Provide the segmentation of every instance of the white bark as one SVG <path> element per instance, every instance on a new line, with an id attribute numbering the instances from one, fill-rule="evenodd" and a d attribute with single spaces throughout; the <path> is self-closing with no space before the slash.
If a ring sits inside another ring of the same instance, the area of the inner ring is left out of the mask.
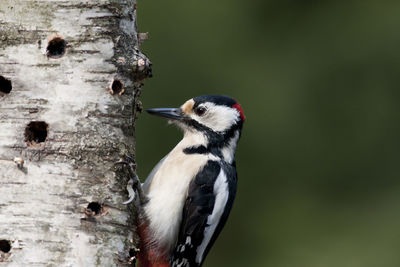
<path id="1" fill-rule="evenodd" d="M 11 248 L 10 252 L 2 252 L 0 243 L 0 266 L 128 266 L 129 251 L 137 242 L 134 224 L 135 212 L 121 204 L 127 197 L 125 186 L 127 181 L 123 175 L 116 175 L 113 163 L 125 154 L 134 155 L 134 119 L 142 80 L 150 75 L 150 63 L 138 49 L 135 0 L 82 0 L 68 1 L 46 0 L 0 0 L 0 75 L 12 83 L 11 93 L 0 92 L 0 240 L 10 241 Z M 48 124 L 47 136 L 44 142 L 33 136 L 33 141 L 26 140 L 26 126 L 33 121 L 43 121 Z M 66 53 L 59 58 L 47 58 L 46 51 L 48 43 L 53 37 L 62 38 L 67 42 Z M 90 202 L 98 202 L 104 206 L 99 214 L 93 216 L 86 209 Z M 110 87 L 114 78 L 122 83 L 124 90 L 121 94 L 110 94 Z M 13 161 L 15 157 L 23 158 L 25 162 L 22 169 Z"/>

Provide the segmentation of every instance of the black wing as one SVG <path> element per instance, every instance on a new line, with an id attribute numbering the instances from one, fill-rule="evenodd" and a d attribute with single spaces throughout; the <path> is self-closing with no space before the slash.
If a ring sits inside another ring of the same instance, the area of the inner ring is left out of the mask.
<path id="1" fill-rule="evenodd" d="M 209 250 L 212 246 L 222 229 L 227 219 L 232 206 L 236 190 L 237 181 L 235 168 L 230 165 L 221 165 L 221 163 L 216 161 L 208 161 L 204 168 L 198 174 L 190 184 L 186 201 L 183 209 L 182 220 L 176 247 L 171 256 L 171 263 L 172 267 L 189 267 L 201 266 Z"/>

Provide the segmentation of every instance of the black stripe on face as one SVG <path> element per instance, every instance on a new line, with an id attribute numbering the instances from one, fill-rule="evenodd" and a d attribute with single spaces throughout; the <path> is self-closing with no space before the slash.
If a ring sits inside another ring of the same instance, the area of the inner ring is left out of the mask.
<path id="1" fill-rule="evenodd" d="M 204 133 L 207 139 L 207 144 L 198 146 L 192 146 L 184 149 L 183 152 L 187 154 L 206 154 L 210 153 L 222 159 L 223 158 L 222 154 L 221 149 L 229 144 L 230 140 L 234 137 L 236 132 L 239 131 L 239 138 L 240 136 L 243 122 L 239 121 L 235 124 L 228 130 L 224 132 L 214 132 L 209 128 L 192 119 L 185 119 L 184 123 L 198 131 Z"/>

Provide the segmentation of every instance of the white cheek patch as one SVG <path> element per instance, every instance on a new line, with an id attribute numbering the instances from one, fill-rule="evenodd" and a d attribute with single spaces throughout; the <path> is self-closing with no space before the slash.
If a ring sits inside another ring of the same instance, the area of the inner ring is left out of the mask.
<path id="1" fill-rule="evenodd" d="M 239 115 L 236 109 L 225 106 L 218 106 L 212 103 L 208 103 L 201 105 L 207 108 L 206 112 L 203 116 L 199 116 L 195 114 L 192 115 L 192 118 L 196 120 L 202 124 L 212 129 L 213 131 L 220 132 L 227 130 L 234 124 L 239 120 Z"/>

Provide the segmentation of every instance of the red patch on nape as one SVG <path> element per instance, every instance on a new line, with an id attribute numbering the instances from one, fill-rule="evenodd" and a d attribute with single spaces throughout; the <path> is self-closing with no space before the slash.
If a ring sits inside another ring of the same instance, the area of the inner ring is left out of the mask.
<path id="1" fill-rule="evenodd" d="M 242 108 L 238 102 L 235 102 L 237 103 L 232 106 L 232 107 L 236 109 L 236 111 L 237 109 L 239 113 L 242 120 L 244 121 L 246 117 L 245 118 L 244 112 Z"/>

